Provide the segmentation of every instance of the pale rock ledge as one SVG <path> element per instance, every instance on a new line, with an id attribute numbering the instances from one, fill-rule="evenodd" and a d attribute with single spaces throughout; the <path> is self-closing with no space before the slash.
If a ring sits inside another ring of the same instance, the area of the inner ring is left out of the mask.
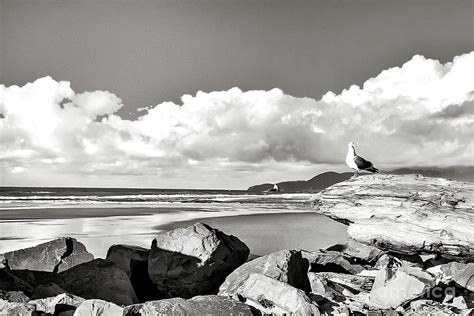
<path id="1" fill-rule="evenodd" d="M 439 178 L 424 177 L 420 175 L 401 175 L 379 174 L 375 175 L 360 176 L 334 185 L 318 193 L 313 200 L 313 207 L 317 212 L 349 225 L 348 230 L 349 236 L 360 242 L 378 247 L 385 250 L 390 250 L 403 253 L 440 254 L 446 257 L 474 261 L 474 184 L 455 181 Z"/>

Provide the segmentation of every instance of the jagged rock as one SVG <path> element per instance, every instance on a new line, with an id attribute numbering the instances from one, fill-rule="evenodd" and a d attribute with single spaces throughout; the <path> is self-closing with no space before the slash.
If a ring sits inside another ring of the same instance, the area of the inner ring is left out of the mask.
<path id="1" fill-rule="evenodd" d="M 375 264 L 375 268 L 383 268 L 388 266 L 397 267 L 402 267 L 400 266 L 409 267 L 418 267 L 422 268 L 424 264 L 422 259 L 419 255 L 413 254 L 411 255 L 407 254 L 403 254 L 387 253 L 380 256 L 380 257 Z"/>
<path id="2" fill-rule="evenodd" d="M 381 174 L 377 175 L 362 176 L 337 184 L 317 194 L 313 204 L 314 209 L 319 213 L 324 214 L 336 220 L 349 224 L 348 231 L 349 236 L 360 242 L 385 250 L 391 250 L 401 253 L 428 253 L 440 254 L 446 257 L 474 260 L 474 229 L 474 184 L 454 181 L 438 178 L 431 178 L 415 175 L 393 175 Z"/>
<path id="3" fill-rule="evenodd" d="M 468 290 L 474 293 L 474 263 L 465 263 L 452 262 L 440 265 L 432 267 L 426 270 L 440 278 L 442 282 L 447 283 L 453 281 L 459 286 Z"/>
<path id="4" fill-rule="evenodd" d="M 24 280 L 18 277 L 10 271 L 7 271 L 3 269 L 0 269 L 0 290 L 7 291 L 21 291 L 27 294 L 31 294 L 32 293 L 34 288 L 31 284 Z"/>
<path id="5" fill-rule="evenodd" d="M 15 302 L 10 302 L 6 300 L 0 299 L 0 315 L 15 315 L 26 316 L 33 315 L 34 311 L 34 306 L 27 304 Z"/>
<path id="6" fill-rule="evenodd" d="M 380 270 L 375 280 L 370 293 L 370 302 L 376 306 L 387 309 L 388 308 L 396 308 L 412 300 L 420 297 L 429 291 L 435 284 L 435 277 L 429 273 L 424 271 L 420 268 L 414 267 L 406 267 L 394 268 L 388 267 Z"/>
<path id="7" fill-rule="evenodd" d="M 219 295 L 224 295 L 234 297 L 237 291 L 252 273 L 258 273 L 282 282 L 288 283 L 290 285 L 308 292 L 310 287 L 307 275 L 308 267 L 308 261 L 302 257 L 301 251 L 297 250 L 284 250 L 276 252 L 257 258 L 244 264 L 235 270 L 226 278 L 224 283 L 219 287 Z"/>
<path id="8" fill-rule="evenodd" d="M 71 310 L 75 310 L 80 304 L 85 301 L 83 298 L 73 295 L 65 293 L 56 296 L 28 301 L 30 302 L 28 303 L 35 306 L 35 311 L 40 312 L 47 313 L 56 315 L 57 313 Z"/>
<path id="9" fill-rule="evenodd" d="M 156 299 L 160 295 L 157 292 L 156 287 L 151 280 L 148 273 L 148 261 L 150 250 L 141 247 L 129 245 L 113 245 L 108 250 L 106 259 L 115 263 L 120 268 L 126 272 L 129 277 L 136 294 L 140 302 Z"/>
<path id="10" fill-rule="evenodd" d="M 335 272 L 356 274 L 361 272 L 361 271 L 365 270 L 365 267 L 354 262 L 350 262 L 351 258 L 345 256 L 339 252 L 335 251 L 327 251 L 322 250 L 313 252 L 307 251 L 302 251 L 302 256 L 309 261 L 310 269 L 311 272 Z"/>
<path id="11" fill-rule="evenodd" d="M 28 248 L 13 251 L 3 254 L 6 261 L 6 265 L 12 270 L 28 270 L 54 272 L 60 272 L 68 269 L 76 265 L 93 260 L 93 255 L 88 252 L 87 251 L 84 245 L 73 238 L 63 237 Z"/>
<path id="12" fill-rule="evenodd" d="M 178 296 L 186 298 L 198 295 L 212 293 L 223 282 L 227 275 L 246 261 L 249 254 L 249 248 L 236 237 L 227 235 L 202 223 L 198 223 L 186 228 L 180 228 L 160 234 L 153 240 L 148 263 L 148 270 L 150 278 L 160 291 L 165 293 L 169 296 Z"/>
<path id="13" fill-rule="evenodd" d="M 9 302 L 24 303 L 28 302 L 30 299 L 29 297 L 25 295 L 26 294 L 21 291 L 0 291 L 0 298 Z"/>
<path id="14" fill-rule="evenodd" d="M 36 286 L 31 297 L 33 299 L 38 299 L 57 296 L 58 295 L 64 293 L 66 293 L 66 291 L 56 284 L 54 283 L 50 283 L 45 285 L 41 284 L 37 286 Z"/>
<path id="15" fill-rule="evenodd" d="M 374 282 L 374 278 L 369 276 L 355 275 L 339 273 L 327 272 L 314 273 L 310 272 L 308 275 L 318 276 L 338 285 L 343 289 L 349 291 L 350 293 L 369 292 L 372 288 Z M 343 292 L 340 293 L 344 294 Z"/>
<path id="16" fill-rule="evenodd" d="M 247 305 L 229 298 L 212 295 L 206 296 L 197 296 L 191 299 L 187 300 L 180 298 L 173 298 L 154 301 L 150 301 L 140 304 L 132 305 L 125 308 L 124 315 L 128 316 L 139 315 L 143 316 L 164 315 L 232 315 L 250 316 L 253 315 L 251 308 Z"/>
<path id="17" fill-rule="evenodd" d="M 335 284 L 329 280 L 318 274 L 310 272 L 308 274 L 309 280 L 311 287 L 311 293 L 316 294 L 333 301 L 342 301 L 346 298 L 342 293 L 342 287 L 339 287 Z M 311 299 L 314 300 L 319 303 L 316 299 Z"/>
<path id="18" fill-rule="evenodd" d="M 288 284 L 262 274 L 251 273 L 245 281 L 236 291 L 239 298 L 243 299 L 245 303 L 254 307 L 264 313 L 281 314 L 285 313 L 292 314 L 294 313 L 302 315 L 320 315 L 319 310 L 317 305 L 309 299 L 305 292 Z"/>
<path id="19" fill-rule="evenodd" d="M 332 251 L 337 251 L 341 252 L 346 256 L 360 259 L 362 263 L 374 264 L 378 259 L 384 252 L 378 248 L 361 243 L 351 238 L 344 244 L 338 244 L 330 247 L 325 250 Z"/>
<path id="20" fill-rule="evenodd" d="M 124 309 L 116 304 L 106 301 L 98 299 L 89 299 L 91 300 L 86 300 L 80 304 L 74 312 L 74 316 L 110 316 L 123 315 Z"/>
<path id="21" fill-rule="evenodd" d="M 95 260 L 81 264 L 58 274 L 53 275 L 49 277 L 48 282 L 56 283 L 60 287 L 68 292 L 87 299 L 101 299 L 121 305 L 129 305 L 139 302 L 127 274 L 113 263 L 107 260 L 101 259 L 95 259 Z"/>

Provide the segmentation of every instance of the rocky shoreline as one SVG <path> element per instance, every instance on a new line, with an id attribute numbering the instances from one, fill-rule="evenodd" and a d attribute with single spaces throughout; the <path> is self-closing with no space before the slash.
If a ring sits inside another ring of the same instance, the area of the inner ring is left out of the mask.
<path id="1" fill-rule="evenodd" d="M 0 254 L 0 315 L 248 315 L 271 314 L 328 315 L 375 315 L 426 314 L 471 315 L 474 307 L 474 210 L 474 184 L 410 175 L 379 175 L 360 177 L 337 184 L 315 195 L 313 204 L 316 211 L 349 225 L 349 239 L 346 243 L 315 251 L 288 249 L 257 257 L 250 254 L 250 249 L 236 237 L 228 235 L 203 223 L 158 234 L 151 242 L 149 249 L 130 245 L 111 245 L 105 259 L 95 259 L 81 242 L 68 236 L 28 248 Z"/>

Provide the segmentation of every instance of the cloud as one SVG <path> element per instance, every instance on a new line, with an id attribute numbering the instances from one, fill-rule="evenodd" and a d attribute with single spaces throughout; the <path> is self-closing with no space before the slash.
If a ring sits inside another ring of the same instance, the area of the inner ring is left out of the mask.
<path id="1" fill-rule="evenodd" d="M 142 175 L 172 174 L 181 170 L 203 170 L 210 168 L 239 173 L 278 165 L 339 164 L 343 163 L 347 141 L 355 141 L 359 152 L 380 166 L 472 164 L 474 127 L 474 52 L 457 57 L 445 64 L 417 55 L 403 65 L 383 71 L 377 76 L 368 80 L 360 87 L 354 85 L 338 94 L 329 91 L 319 100 L 289 96 L 279 89 L 267 91 L 242 91 L 237 88 L 215 92 L 199 92 L 194 95 L 183 95 L 180 104 L 165 102 L 153 107 L 142 108 L 136 120 L 126 120 L 115 114 L 123 105 L 121 99 L 107 91 L 75 93 L 67 82 L 45 77 L 21 87 L 0 85 L 0 168 L 26 172 L 30 167 L 47 168 L 59 173 Z"/>

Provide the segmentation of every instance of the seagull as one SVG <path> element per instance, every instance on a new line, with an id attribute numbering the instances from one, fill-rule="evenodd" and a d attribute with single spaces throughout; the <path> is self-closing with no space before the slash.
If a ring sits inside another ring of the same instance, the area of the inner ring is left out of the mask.
<path id="1" fill-rule="evenodd" d="M 372 163 L 359 156 L 357 156 L 355 151 L 354 144 L 355 143 L 351 142 L 349 143 L 348 144 L 348 151 L 346 157 L 346 164 L 351 168 L 355 170 L 354 177 L 357 177 L 359 171 L 363 170 L 375 173 L 379 171 L 378 169 L 374 167 Z"/>

